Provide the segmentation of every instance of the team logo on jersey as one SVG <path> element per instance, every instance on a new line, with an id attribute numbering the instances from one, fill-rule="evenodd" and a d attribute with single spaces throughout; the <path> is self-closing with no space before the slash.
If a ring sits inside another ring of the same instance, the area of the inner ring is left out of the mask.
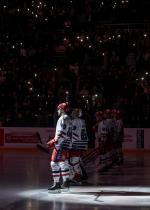
<path id="1" fill-rule="evenodd" d="M 76 130 L 77 127 L 75 126 L 74 125 L 72 129 L 75 130 Z"/>
<path id="2" fill-rule="evenodd" d="M 66 124 L 64 124 L 62 125 L 63 129 L 66 129 Z"/>

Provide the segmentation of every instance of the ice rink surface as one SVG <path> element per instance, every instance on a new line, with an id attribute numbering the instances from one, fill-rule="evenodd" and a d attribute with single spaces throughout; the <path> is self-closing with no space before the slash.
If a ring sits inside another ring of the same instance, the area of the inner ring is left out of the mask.
<path id="1" fill-rule="evenodd" d="M 123 165 L 118 167 L 112 168 L 105 172 L 99 173 L 94 162 L 92 162 L 85 167 L 89 177 L 88 180 L 84 185 L 72 186 L 70 187 L 69 192 L 54 194 L 49 193 L 47 189 L 51 185 L 52 181 L 51 173 L 49 165 L 49 155 L 37 149 L 37 151 L 0 151 L 0 210 L 80 210 L 84 209 L 89 210 L 150 210 L 150 154 L 146 153 L 125 154 L 125 161 Z"/>

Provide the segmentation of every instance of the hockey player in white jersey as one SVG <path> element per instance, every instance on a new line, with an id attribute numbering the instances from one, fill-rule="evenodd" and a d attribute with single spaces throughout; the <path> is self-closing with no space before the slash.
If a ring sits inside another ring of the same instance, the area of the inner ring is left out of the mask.
<path id="1" fill-rule="evenodd" d="M 53 184 L 49 189 L 49 191 L 53 192 L 57 190 L 59 191 L 62 188 L 68 188 L 68 184 L 69 176 L 70 172 L 69 171 L 68 159 L 69 153 L 69 148 L 71 140 L 71 120 L 67 113 L 68 109 L 68 104 L 66 103 L 62 103 L 57 106 L 59 118 L 56 126 L 55 136 L 54 138 L 49 140 L 47 143 L 50 147 L 50 148 L 54 148 L 53 149 L 51 157 L 50 164 L 52 170 L 52 174 L 54 183 Z M 63 182 L 61 186 L 61 177 Z"/>
<path id="2" fill-rule="evenodd" d="M 113 152 L 114 154 L 113 147 L 114 134 L 115 130 L 115 124 L 112 118 L 112 110 L 110 109 L 106 109 L 105 112 L 105 122 L 107 126 L 108 132 L 108 137 L 106 145 L 107 157 L 107 166 L 108 168 L 112 166 L 113 162 Z"/>
<path id="3" fill-rule="evenodd" d="M 86 171 L 83 172 L 83 169 L 81 165 L 81 158 L 82 154 L 88 147 L 88 139 L 85 122 L 81 117 L 82 117 L 82 113 L 81 109 L 74 109 L 72 112 L 72 145 L 69 154 L 69 163 L 71 167 L 70 168 L 70 180 L 77 182 L 82 180 L 82 178 L 86 178 L 83 176 L 86 174 L 82 174 Z"/>

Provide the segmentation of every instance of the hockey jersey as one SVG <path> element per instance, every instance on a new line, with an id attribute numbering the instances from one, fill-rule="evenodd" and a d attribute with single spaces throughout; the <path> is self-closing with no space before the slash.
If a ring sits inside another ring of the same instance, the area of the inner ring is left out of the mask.
<path id="1" fill-rule="evenodd" d="M 85 122 L 84 120 L 80 118 L 77 118 L 72 120 L 72 144 L 71 149 L 76 150 L 86 150 L 88 147 L 88 139 L 86 127 Z"/>
<path id="2" fill-rule="evenodd" d="M 105 142 L 108 140 L 109 136 L 109 130 L 108 125 L 106 121 L 107 120 L 103 120 L 99 123 L 98 128 L 98 136 L 100 140 L 100 141 Z"/>
<path id="3" fill-rule="evenodd" d="M 55 148 L 58 149 L 68 149 L 70 148 L 71 140 L 71 121 L 70 117 L 66 114 L 63 115 L 58 119 L 56 127 L 55 135 L 55 139 L 59 139 L 58 140 L 55 144 Z"/>
<path id="4" fill-rule="evenodd" d="M 121 119 L 117 119 L 119 120 L 116 120 L 116 126 L 117 140 L 119 141 L 123 141 L 124 133 L 124 128 L 123 121 Z"/>

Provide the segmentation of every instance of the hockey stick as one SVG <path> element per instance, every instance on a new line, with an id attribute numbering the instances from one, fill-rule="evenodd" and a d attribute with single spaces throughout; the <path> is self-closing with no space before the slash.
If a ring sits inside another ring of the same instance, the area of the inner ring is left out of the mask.
<path id="1" fill-rule="evenodd" d="M 37 138 L 38 136 L 39 143 L 36 144 L 38 145 L 36 145 L 38 149 L 39 149 L 46 153 L 50 153 L 50 151 L 46 144 L 44 143 L 43 142 L 39 133 L 40 132 L 36 132 Z"/>
<path id="2" fill-rule="evenodd" d="M 94 160 L 99 154 L 99 148 L 95 148 L 97 149 L 94 149 L 87 154 L 82 157 L 82 161 L 86 164 Z"/>

